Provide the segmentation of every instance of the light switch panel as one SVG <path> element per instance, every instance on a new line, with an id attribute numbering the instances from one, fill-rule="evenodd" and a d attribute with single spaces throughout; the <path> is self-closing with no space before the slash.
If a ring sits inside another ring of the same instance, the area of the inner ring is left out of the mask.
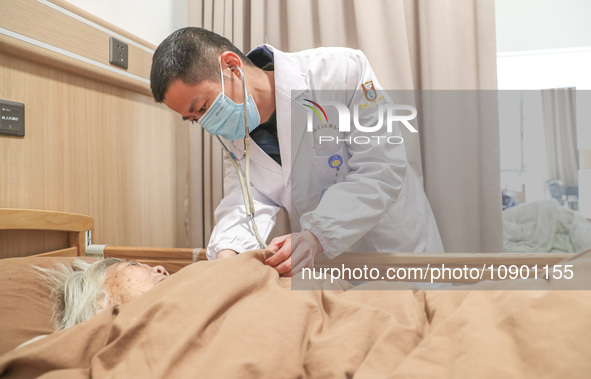
<path id="1" fill-rule="evenodd" d="M 25 131 L 25 115 L 24 104 L 1 99 L 0 100 L 0 134 L 24 137 Z"/>

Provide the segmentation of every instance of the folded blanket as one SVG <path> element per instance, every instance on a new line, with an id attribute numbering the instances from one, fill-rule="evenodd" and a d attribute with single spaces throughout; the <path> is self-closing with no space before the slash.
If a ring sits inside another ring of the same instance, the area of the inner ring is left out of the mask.
<path id="1" fill-rule="evenodd" d="M 591 371 L 588 353 L 591 349 L 591 291 L 564 291 L 577 282 L 525 281 L 526 286 L 536 290 L 507 290 L 518 286 L 518 281 L 484 282 L 462 290 L 418 291 L 403 283 L 369 283 L 362 286 L 365 290 L 352 290 L 347 283 L 315 283 L 310 286 L 323 290 L 291 290 L 289 278 L 280 278 L 273 269 L 262 264 L 266 253 L 255 250 L 230 259 L 194 264 L 183 269 L 145 294 L 126 304 L 109 308 L 88 321 L 0 356 L 0 375 L 9 378 L 28 378 L 45 374 L 44 378 L 112 377 L 171 378 L 200 377 L 209 378 L 385 378 L 434 377 L 498 378 L 583 377 Z M 591 256 L 590 252 L 576 257 L 574 274 L 579 287 L 591 288 Z"/>
<path id="2" fill-rule="evenodd" d="M 560 252 L 575 253 L 591 248 L 591 223 L 579 213 L 561 206 L 555 199 L 527 203 L 507 209 L 503 213 L 503 239 L 504 251 L 509 252 Z"/>

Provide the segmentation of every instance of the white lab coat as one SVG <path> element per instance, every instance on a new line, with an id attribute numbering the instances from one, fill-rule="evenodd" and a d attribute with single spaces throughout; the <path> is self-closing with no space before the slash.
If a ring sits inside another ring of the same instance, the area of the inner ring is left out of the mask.
<path id="1" fill-rule="evenodd" d="M 274 57 L 276 114 L 282 166 L 278 164 L 251 141 L 250 177 L 255 205 L 255 220 L 264 239 L 268 236 L 275 222 L 275 215 L 283 205 L 290 215 L 292 231 L 309 230 L 320 240 L 326 256 L 334 257 L 345 251 L 406 252 L 443 252 L 443 246 L 433 214 L 423 189 L 407 162 L 404 145 L 357 144 L 344 142 L 319 146 L 314 134 L 307 130 L 308 110 L 302 104 L 304 98 L 318 100 L 324 95 L 317 90 L 340 90 L 335 95 L 353 111 L 353 105 L 364 102 L 361 84 L 372 80 L 379 97 L 383 92 L 366 57 L 361 51 L 345 48 L 318 48 L 295 53 L 282 52 L 268 45 L 257 46 L 273 51 Z M 231 164 L 226 164 L 224 183 L 225 196 L 215 211 L 216 225 L 212 233 L 207 251 L 208 259 L 215 259 L 220 250 L 229 249 L 239 252 L 259 248 L 244 210 L 242 195 L 235 171 Z M 243 140 L 223 142 L 234 153 L 244 168 Z M 338 153 L 344 161 L 338 172 L 328 165 L 328 157 Z M 362 112 L 359 118 L 363 125 L 375 125 L 372 119 L 374 112 Z M 358 132 L 352 125 L 350 133 L 339 133 L 341 139 L 372 135 Z M 324 107 L 330 120 L 338 119 L 335 107 Z M 318 132 L 337 133 L 332 129 L 324 129 Z M 400 135 L 399 128 L 391 133 Z"/>

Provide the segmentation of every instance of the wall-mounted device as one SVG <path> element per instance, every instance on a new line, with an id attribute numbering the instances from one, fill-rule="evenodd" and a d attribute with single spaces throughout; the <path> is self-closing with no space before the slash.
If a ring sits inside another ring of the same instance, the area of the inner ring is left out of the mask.
<path id="1" fill-rule="evenodd" d="M 109 43 L 109 62 L 114 65 L 126 69 L 128 68 L 128 44 L 121 41 L 110 36 Z"/>
<path id="2" fill-rule="evenodd" d="M 24 137 L 25 131 L 25 115 L 24 104 L 1 99 L 0 100 L 0 134 Z"/>

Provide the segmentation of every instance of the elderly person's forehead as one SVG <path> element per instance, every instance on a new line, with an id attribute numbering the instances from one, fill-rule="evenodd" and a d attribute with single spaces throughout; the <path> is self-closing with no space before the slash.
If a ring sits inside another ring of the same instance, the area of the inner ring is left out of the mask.
<path id="1" fill-rule="evenodd" d="M 127 260 L 123 260 L 121 261 L 116 263 L 108 267 L 106 271 L 106 275 L 112 275 L 131 265 L 140 265 L 140 263 L 135 261 Z"/>
<path id="2" fill-rule="evenodd" d="M 104 279 L 104 283 L 106 284 L 111 281 L 117 279 L 118 276 L 128 273 L 132 271 L 136 271 L 136 268 L 142 271 L 151 271 L 154 267 L 135 261 L 123 260 L 120 262 L 118 262 L 110 266 L 106 269 Z"/>

